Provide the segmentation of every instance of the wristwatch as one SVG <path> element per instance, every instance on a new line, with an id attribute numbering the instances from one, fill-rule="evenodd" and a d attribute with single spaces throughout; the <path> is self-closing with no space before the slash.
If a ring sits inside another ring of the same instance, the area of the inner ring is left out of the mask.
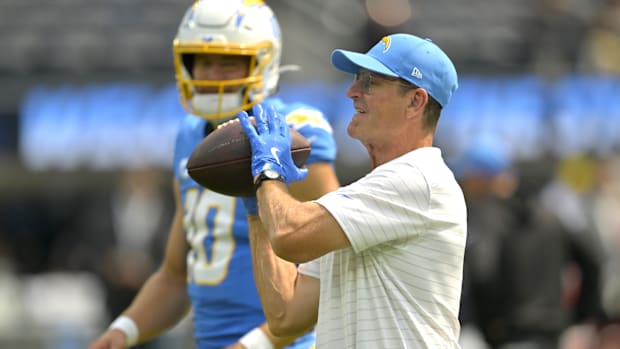
<path id="1" fill-rule="evenodd" d="M 258 189 L 264 180 L 278 180 L 284 183 L 284 178 L 276 171 L 272 169 L 266 169 L 261 172 L 255 177 L 254 182 L 254 187 L 255 191 L 258 190 Z"/>

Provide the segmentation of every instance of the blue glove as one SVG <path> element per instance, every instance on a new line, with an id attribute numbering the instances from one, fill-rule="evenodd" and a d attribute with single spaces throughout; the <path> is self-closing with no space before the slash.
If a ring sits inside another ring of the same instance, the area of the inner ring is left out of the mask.
<path id="1" fill-rule="evenodd" d="M 273 107 L 269 107 L 266 111 L 259 103 L 253 107 L 253 113 L 256 120 L 256 130 L 252 125 L 248 114 L 244 111 L 239 112 L 237 115 L 244 130 L 249 139 L 252 150 L 252 175 L 254 178 L 263 171 L 269 169 L 277 171 L 282 177 L 287 184 L 304 179 L 308 173 L 307 169 L 301 169 L 296 166 L 291 155 L 291 141 L 289 128 L 283 116 L 279 115 Z"/>
<path id="2" fill-rule="evenodd" d="M 258 210 L 257 201 L 256 197 L 239 197 L 242 201 L 245 208 L 247 214 L 255 215 L 258 214 Z"/>

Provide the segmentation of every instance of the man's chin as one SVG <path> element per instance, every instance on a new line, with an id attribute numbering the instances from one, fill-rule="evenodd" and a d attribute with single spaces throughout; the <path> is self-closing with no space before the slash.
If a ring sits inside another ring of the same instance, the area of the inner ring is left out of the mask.
<path id="1" fill-rule="evenodd" d="M 352 120 L 347 128 L 347 132 L 349 136 L 355 139 L 357 139 L 357 126 L 355 122 L 353 121 Z"/>

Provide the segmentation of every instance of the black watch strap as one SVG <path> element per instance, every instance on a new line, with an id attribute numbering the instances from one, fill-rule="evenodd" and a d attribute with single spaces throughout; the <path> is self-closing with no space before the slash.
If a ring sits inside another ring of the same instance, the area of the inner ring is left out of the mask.
<path id="1" fill-rule="evenodd" d="M 284 183 L 284 179 L 283 178 L 277 171 L 271 170 L 264 170 L 255 177 L 254 182 L 254 188 L 255 192 L 259 188 L 263 181 L 268 180 L 276 180 L 280 181 Z"/>

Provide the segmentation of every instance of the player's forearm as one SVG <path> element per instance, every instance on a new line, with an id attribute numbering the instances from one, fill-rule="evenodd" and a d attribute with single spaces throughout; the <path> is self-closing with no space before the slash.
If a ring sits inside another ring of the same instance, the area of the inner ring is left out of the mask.
<path id="1" fill-rule="evenodd" d="M 262 225 L 260 219 L 256 216 L 249 216 L 250 232 L 249 236 L 252 250 L 252 255 L 254 267 L 254 275 L 257 288 L 270 329 L 275 336 L 287 336 L 295 334 L 307 328 L 307 326 L 292 325 L 292 320 L 288 310 L 294 296 L 295 281 L 297 273 L 296 266 L 292 263 L 283 260 L 276 256 L 272 249 L 268 236 Z"/>
<path id="2" fill-rule="evenodd" d="M 284 184 L 277 181 L 266 181 L 258 191 L 260 217 L 268 234 L 271 245 L 277 256 L 293 263 L 303 263 L 321 256 L 322 252 L 309 247 L 309 242 L 315 239 L 314 229 L 318 229 L 322 218 L 316 204 L 309 202 L 301 202 L 292 197 Z"/>
<path id="3" fill-rule="evenodd" d="M 279 337 L 274 335 L 269 328 L 268 324 L 265 323 L 259 327 L 265 334 L 269 339 L 274 347 L 274 348 L 278 349 L 283 348 L 292 343 L 299 337 L 308 331 L 302 331 L 301 333 L 288 336 Z"/>
<path id="4" fill-rule="evenodd" d="M 186 281 L 185 277 L 167 272 L 163 267 L 148 279 L 130 306 L 123 314 L 129 316 L 137 325 L 139 332 L 139 342 L 143 342 L 155 337 L 176 324 L 186 315 L 190 308 L 190 302 L 186 290 Z"/>

